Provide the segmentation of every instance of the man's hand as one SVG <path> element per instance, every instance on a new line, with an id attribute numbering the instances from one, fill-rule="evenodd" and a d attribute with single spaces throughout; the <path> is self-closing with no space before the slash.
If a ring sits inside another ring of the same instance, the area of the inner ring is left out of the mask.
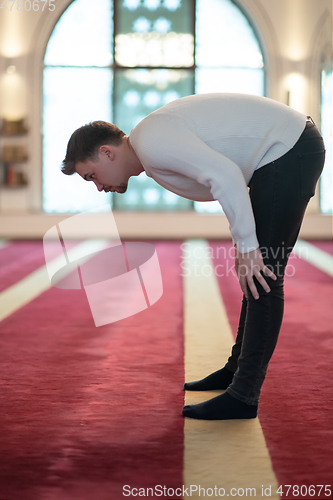
<path id="1" fill-rule="evenodd" d="M 241 288 L 246 298 L 248 298 L 248 294 L 247 285 L 248 285 L 252 294 L 255 299 L 259 299 L 259 294 L 255 285 L 253 277 L 257 277 L 256 278 L 266 292 L 270 292 L 270 288 L 260 271 L 261 271 L 274 280 L 277 279 L 276 275 L 267 267 L 265 265 L 259 248 L 245 254 L 239 253 L 235 245 L 235 268 Z"/>

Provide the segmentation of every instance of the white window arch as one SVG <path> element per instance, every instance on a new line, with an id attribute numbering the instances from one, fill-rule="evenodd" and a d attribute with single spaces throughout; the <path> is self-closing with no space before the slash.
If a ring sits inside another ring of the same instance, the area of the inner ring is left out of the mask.
<path id="1" fill-rule="evenodd" d="M 143 174 L 131 179 L 126 195 L 98 193 L 93 183 L 84 183 L 77 175 L 66 177 L 60 172 L 60 165 L 65 155 L 67 142 L 72 132 L 80 126 L 94 120 L 103 120 L 116 123 L 126 134 L 146 115 L 170 101 L 189 94 L 211 92 L 238 92 L 261 95 L 265 92 L 265 77 L 263 56 L 258 39 L 248 19 L 233 0 L 94 0 L 93 9 L 91 0 L 74 0 L 60 18 L 52 33 L 45 51 L 43 80 L 43 205 L 46 212 L 77 212 L 111 202 L 113 208 L 123 210 L 183 210 L 216 211 L 216 202 L 202 203 L 192 202 L 167 191 Z"/>

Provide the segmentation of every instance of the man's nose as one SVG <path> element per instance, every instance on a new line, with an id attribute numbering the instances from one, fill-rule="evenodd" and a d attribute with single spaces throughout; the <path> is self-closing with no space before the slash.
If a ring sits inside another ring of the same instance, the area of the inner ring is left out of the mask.
<path id="1" fill-rule="evenodd" d="M 104 189 L 102 184 L 101 184 L 94 180 L 94 182 L 99 192 L 103 190 Z"/>

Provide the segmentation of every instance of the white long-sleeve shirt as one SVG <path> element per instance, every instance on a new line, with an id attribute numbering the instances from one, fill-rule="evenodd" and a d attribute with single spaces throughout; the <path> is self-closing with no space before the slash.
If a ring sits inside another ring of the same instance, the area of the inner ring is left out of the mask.
<path id="1" fill-rule="evenodd" d="M 232 237 L 241 252 L 251 251 L 259 246 L 256 234 L 254 217 L 247 187 L 254 172 L 258 169 L 282 156 L 294 146 L 305 127 L 307 117 L 287 106 L 267 98 L 241 94 L 229 94 L 219 93 L 187 96 L 165 105 L 142 120 L 130 133 L 130 141 L 147 175 L 167 189 L 183 197 L 197 201 L 205 201 L 218 200 L 227 216 Z"/>

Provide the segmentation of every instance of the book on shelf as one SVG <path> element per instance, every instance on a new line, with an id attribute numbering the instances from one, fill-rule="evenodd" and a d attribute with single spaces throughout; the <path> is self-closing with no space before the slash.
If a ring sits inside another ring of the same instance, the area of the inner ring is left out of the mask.
<path id="1" fill-rule="evenodd" d="M 28 158 L 26 145 L 5 145 L 3 148 L 2 156 L 2 160 L 4 163 L 13 162 L 23 162 L 27 160 Z"/>
<path id="2" fill-rule="evenodd" d="M 25 124 L 25 120 L 24 118 L 17 120 L 9 120 L 4 118 L 3 120 L 2 118 L 2 123 L 0 131 L 0 135 L 7 136 L 15 135 L 19 135 L 27 133 L 27 129 Z"/>
<path id="3" fill-rule="evenodd" d="M 15 164 L 9 163 L 5 163 L 5 168 L 3 174 L 2 182 L 2 186 L 7 187 L 13 187 L 26 186 L 28 183 L 27 177 L 25 173 L 26 172 L 21 171 L 16 168 Z"/>

